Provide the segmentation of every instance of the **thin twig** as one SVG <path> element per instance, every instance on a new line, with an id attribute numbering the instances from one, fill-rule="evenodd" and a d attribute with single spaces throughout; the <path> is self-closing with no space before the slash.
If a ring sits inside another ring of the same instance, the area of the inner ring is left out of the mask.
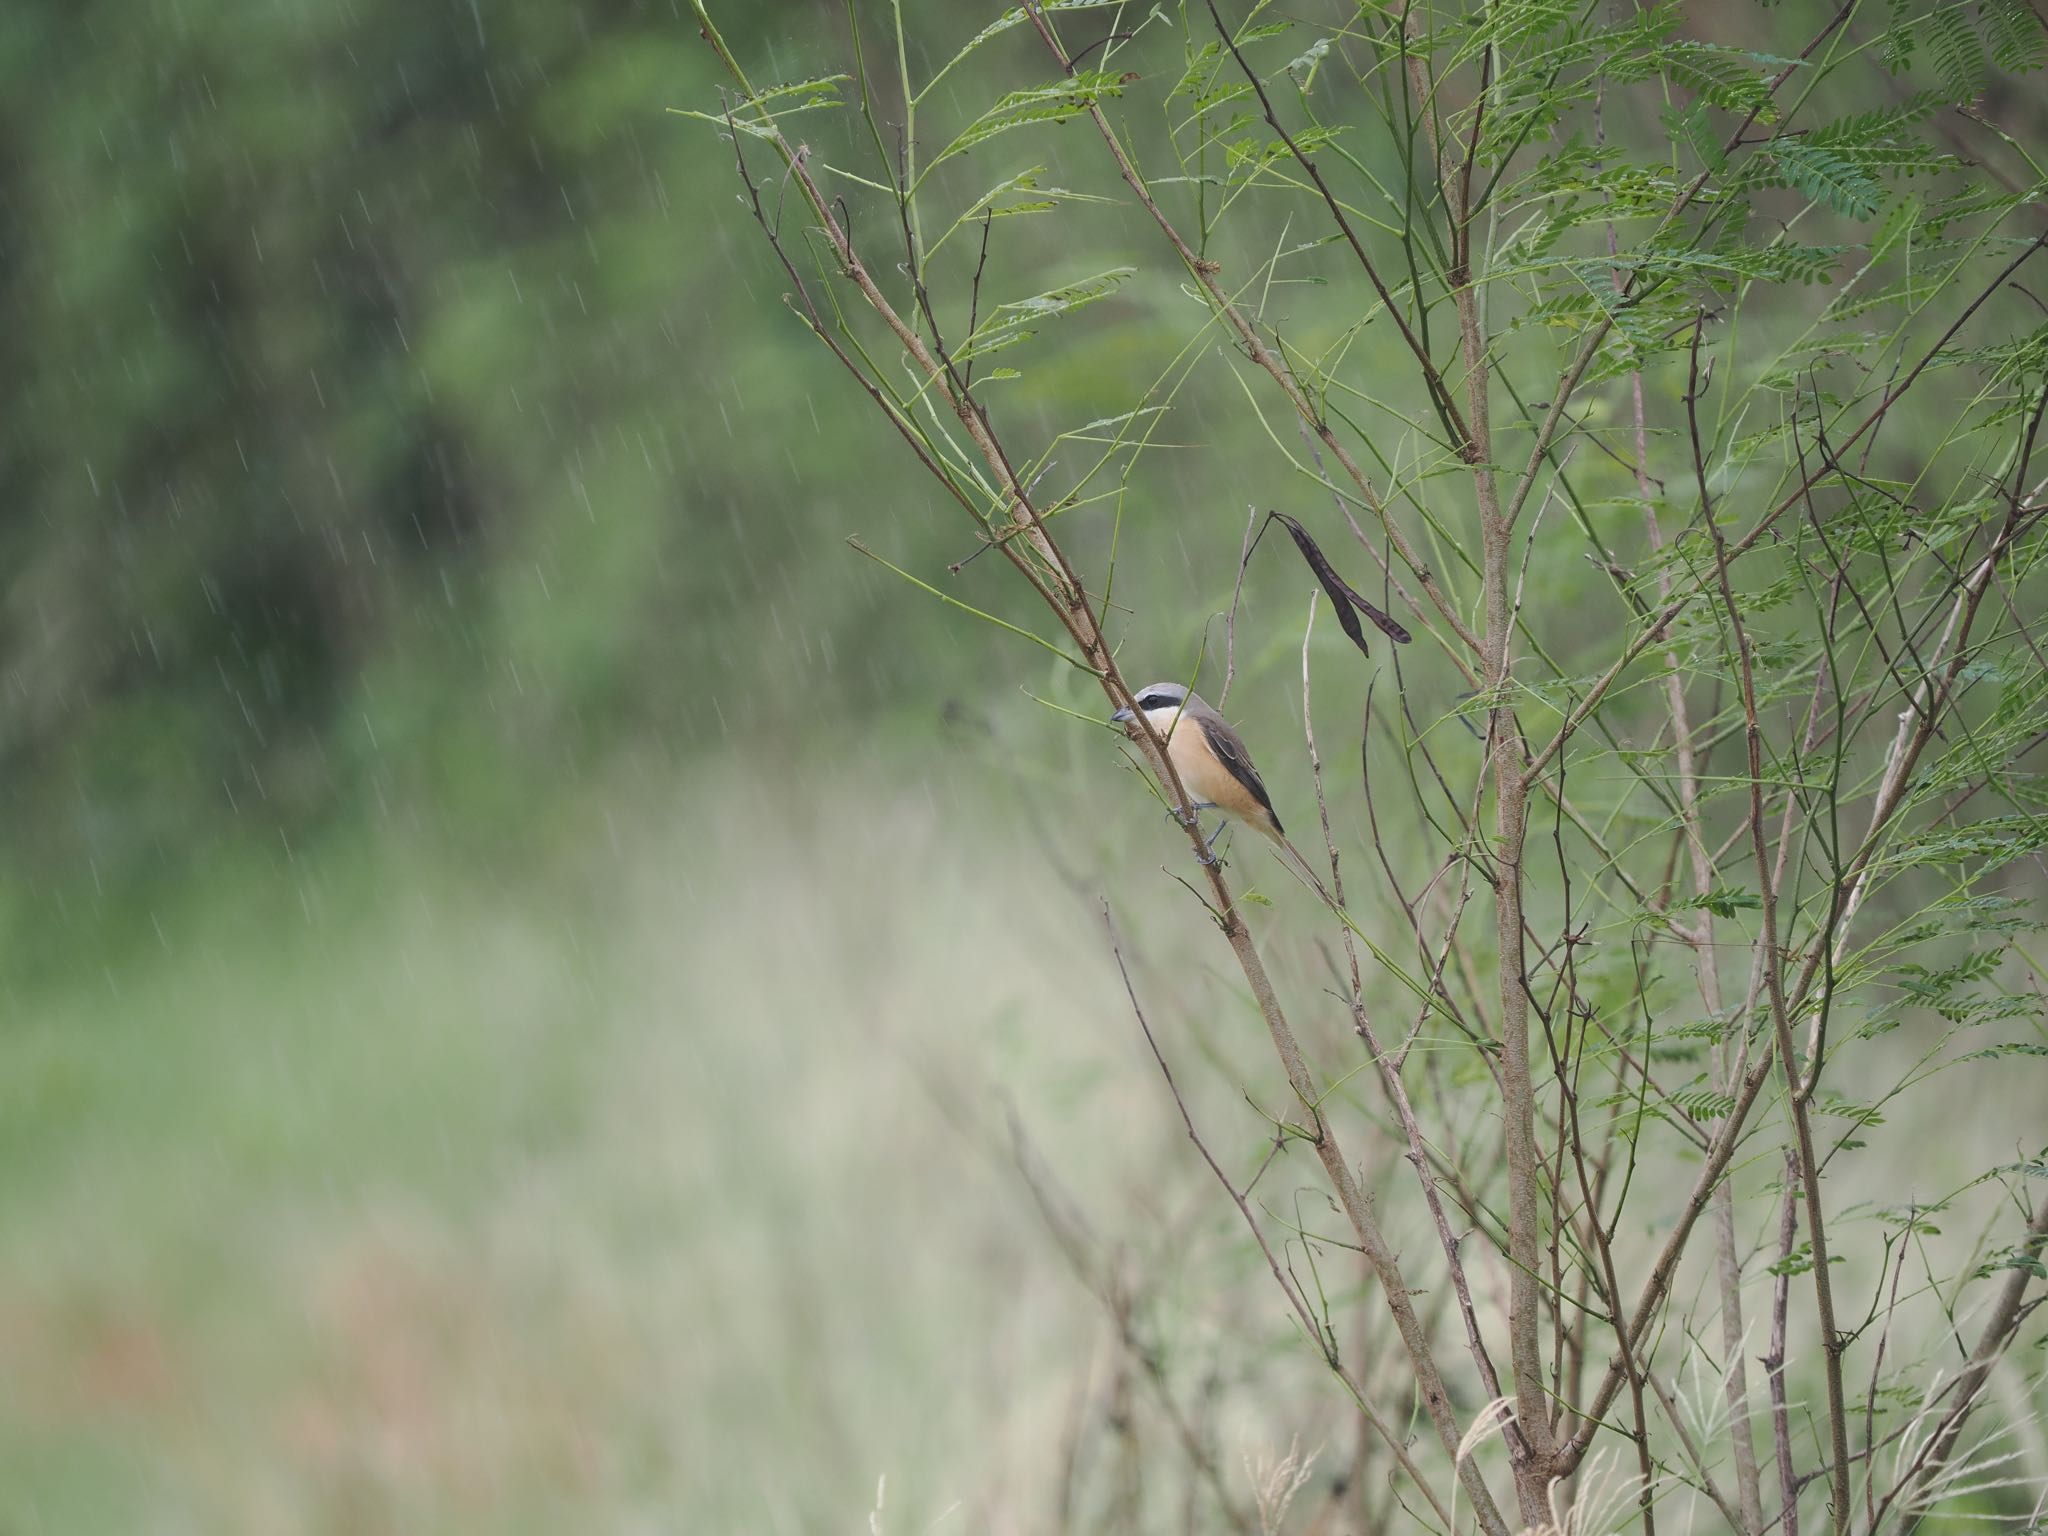
<path id="1" fill-rule="evenodd" d="M 1216 703 L 1217 710 L 1221 711 L 1227 701 L 1235 672 L 1235 626 L 1245 573 L 1251 553 L 1258 516 L 1257 504 L 1248 505 L 1248 518 L 1234 585 L 1233 594 L 1226 621 L 1226 658 L 1225 673 Z"/>
<path id="2" fill-rule="evenodd" d="M 1831 1456 L 1834 1470 L 1832 1513 L 1837 1536 L 1847 1536 L 1853 1514 L 1850 1498 L 1847 1410 L 1841 1361 L 1847 1341 L 1836 1325 L 1826 1232 L 1808 1104 L 1801 1098 L 1777 927 L 1777 896 L 1764 827 L 1762 743 L 1752 656 L 1728 568 L 1727 542 L 1713 515 L 1697 416 L 1700 390 L 1699 347 L 1706 319 L 1703 313 L 1696 322 L 1691 343 L 1689 385 L 1685 399 L 1702 520 L 1713 538 L 1719 586 L 1732 634 L 1741 692 L 1748 757 L 1749 826 L 1760 889 L 1761 916 L 1758 945 L 1779 1057 L 1785 1079 L 1806 1201 L 1814 1288 L 1824 1354 Z"/>
<path id="3" fill-rule="evenodd" d="M 2026 1229 L 2025 1235 L 1973 1351 L 1953 1384 L 1955 1400 L 1925 1446 L 1881 1502 L 1871 1527 L 1874 1533 L 1888 1510 L 1902 1501 L 1910 1508 L 1913 1498 L 1947 1462 L 1970 1414 L 1979 1402 L 1985 1382 L 2017 1332 L 2026 1291 L 2043 1252 L 2048 1250 L 2048 1195 L 2044 1197 Z"/>
<path id="4" fill-rule="evenodd" d="M 1483 1338 L 1456 1235 L 1452 1232 L 1430 1163 L 1425 1140 L 1397 1064 L 1389 1061 L 1379 1042 L 1365 1005 L 1357 957 L 1349 928 L 1340 924 L 1351 967 L 1352 992 L 1350 1002 L 1354 1030 L 1365 1046 L 1398 1117 L 1409 1148 L 1405 1157 L 1415 1172 L 1438 1235 L 1465 1330 L 1467 1345 L 1490 1401 L 1502 1397 L 1498 1375 Z M 1302 646 L 1303 715 L 1313 779 L 1332 873 L 1332 893 L 1339 906 L 1342 902 L 1340 863 L 1322 792 L 1319 754 L 1316 749 L 1310 705 L 1309 652 L 1318 595 L 1312 591 Z M 1505 1431 L 1513 1456 L 1522 1461 L 1529 1455 L 1528 1441 L 1511 1419 Z"/>
<path id="5" fill-rule="evenodd" d="M 1789 1144 L 1784 1150 L 1784 1189 L 1780 1205 L 1777 1263 L 1774 1267 L 1769 1345 L 1763 1361 L 1769 1390 L 1774 1447 L 1782 1503 L 1778 1521 L 1784 1536 L 1798 1536 L 1798 1497 L 1800 1482 L 1793 1460 L 1789 1409 L 1784 1374 L 1786 1361 L 1791 1259 L 1797 1235 L 1800 1174 L 1797 1154 Z"/>
<path id="6" fill-rule="evenodd" d="M 1286 1296 L 1307 1336 L 1316 1342 L 1328 1366 L 1349 1391 L 1358 1408 L 1400 1466 L 1448 1528 L 1452 1518 L 1408 1454 L 1404 1444 L 1369 1401 L 1362 1387 L 1342 1362 L 1334 1337 L 1320 1324 L 1303 1293 L 1275 1255 L 1255 1217 L 1246 1196 L 1238 1190 L 1203 1141 L 1135 993 L 1107 904 L 1101 910 L 1113 955 L 1137 1021 L 1172 1096 L 1190 1141 L 1238 1210 L 1254 1238 L 1274 1278 Z"/>

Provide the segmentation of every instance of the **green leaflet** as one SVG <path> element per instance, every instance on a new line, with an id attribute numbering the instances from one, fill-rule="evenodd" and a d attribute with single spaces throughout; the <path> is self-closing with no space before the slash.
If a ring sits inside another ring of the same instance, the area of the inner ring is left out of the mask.
<path id="1" fill-rule="evenodd" d="M 1891 0 L 1891 24 L 1881 45 L 1881 57 L 1894 73 L 1902 73 L 1924 55 L 1941 80 L 1947 101 L 1962 103 L 1975 100 L 1988 85 L 1990 64 L 2016 73 L 2038 69 L 2048 58 L 2048 42 L 2041 20 L 2025 0 L 1984 0 L 1973 20 L 1969 6 L 1959 3 L 1942 3 L 1917 11 L 1905 0 Z"/>
<path id="2" fill-rule="evenodd" d="M 1984 0 L 1980 12 L 1994 60 L 2001 68 L 2018 73 L 2036 70 L 2048 61 L 2048 35 L 2039 16 L 2026 0 Z"/>
<path id="3" fill-rule="evenodd" d="M 1610 75 L 1622 81 L 1646 78 L 1659 73 L 1713 106 L 1745 114 L 1754 113 L 1760 122 L 1775 122 L 1778 113 L 1768 90 L 1769 75 L 1796 62 L 1740 49 L 1690 41 L 1674 41 L 1634 57 L 1620 57 L 1609 66 Z"/>
<path id="4" fill-rule="evenodd" d="M 1905 841 L 1881 862 L 1894 869 L 1924 864 L 1958 864 L 1981 861 L 1975 872 L 1981 875 L 2048 846 L 2048 819 L 2019 815 L 1988 818 L 1971 826 L 1927 831 Z"/>
<path id="5" fill-rule="evenodd" d="M 1922 24 L 1922 30 L 1929 52 L 1952 99 L 1960 102 L 1974 100 L 1983 90 L 1986 80 L 1986 64 L 1983 47 L 1961 5 L 1941 6 L 1929 13 Z"/>
<path id="6" fill-rule="evenodd" d="M 1848 217 L 1864 221 L 1875 216 L 1882 194 L 1876 182 L 1850 161 L 1832 150 L 1795 139 L 1777 139 L 1769 146 L 1769 157 L 1790 184 L 1806 197 Z"/>
<path id="7" fill-rule="evenodd" d="M 2048 1279 L 2048 1266 L 2044 1264 L 2037 1247 L 2024 1244 L 2015 1244 L 1994 1253 L 1973 1272 L 1976 1278 L 1988 1278 L 2004 1270 L 2020 1270 L 2036 1278 Z"/>
<path id="8" fill-rule="evenodd" d="M 1120 266 L 1029 297 L 1001 304 L 980 324 L 956 353 L 959 360 L 981 357 L 1032 338 L 1039 322 L 1062 316 L 1108 296 L 1137 269 Z"/>
<path id="9" fill-rule="evenodd" d="M 989 40 L 1026 22 L 1028 13 L 1021 7 L 1014 7 L 1005 11 L 974 36 L 935 73 L 918 93 L 920 99 L 941 79 Z M 1106 9 L 1122 4 L 1126 0 L 1038 0 L 1038 9 L 1047 14 L 1073 10 Z"/>
<path id="10" fill-rule="evenodd" d="M 1044 122 L 1062 123 L 1084 112 L 1102 99 L 1119 95 L 1126 80 L 1119 72 L 1085 70 L 1042 85 L 1006 93 L 948 144 L 931 162 L 933 167 L 951 158 L 966 153 L 1002 133 Z"/>

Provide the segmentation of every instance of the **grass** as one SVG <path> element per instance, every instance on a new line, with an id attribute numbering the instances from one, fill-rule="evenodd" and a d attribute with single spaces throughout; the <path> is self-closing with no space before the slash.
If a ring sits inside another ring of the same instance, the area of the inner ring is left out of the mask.
<path id="1" fill-rule="evenodd" d="M 27 1532 L 798 1532 L 857 1529 L 886 1476 L 883 1531 L 1046 1532 L 1069 1502 L 1079 1530 L 1179 1530 L 1191 1480 L 1147 1383 L 1050 1237 L 1009 1157 L 1009 1115 L 1090 1233 L 1090 1262 L 1136 1297 L 1131 1322 L 1184 1412 L 1216 1426 L 1225 1480 L 1250 1509 L 1257 1472 L 1295 1450 L 1315 1460 L 1289 1522 L 1306 1529 L 1351 1454 L 1344 1417 L 1221 1197 L 1193 1158 L 1121 998 L 1088 880 L 1069 886 L 1060 868 L 1105 871 L 1139 987 L 1213 1147 L 1235 1168 L 1256 1163 L 1278 1077 L 1188 902 L 1156 872 L 1171 829 L 1130 824 L 1119 848 L 1078 830 L 1047 860 L 968 760 L 939 755 L 927 781 L 851 775 L 820 789 L 800 768 L 738 764 L 692 777 L 687 797 L 628 774 L 547 811 L 522 840 L 479 847 L 362 825 L 291 856 L 226 856 L 152 919 L 82 937 L 105 964 L 63 966 L 13 997 L 0 1065 L 0 1530 Z M 1385 1133 L 1362 1124 L 1353 1136 L 1400 1244 L 1421 1263 L 1430 1241 Z M 1296 891 L 1279 889 L 1266 944 L 1304 1000 L 1323 973 Z M 1327 1205 L 1306 1155 L 1283 1160 L 1260 1187 L 1269 1212 L 1317 1227 Z M 1319 1273 L 1346 1327 L 1361 1291 L 1344 1254 L 1323 1251 Z M 1343 1022 L 1305 1006 L 1305 1030 L 1327 1061 L 1346 1061 Z M 1679 1501 L 1664 1524 L 1711 1529 L 1712 1508 Z"/>
<path id="2" fill-rule="evenodd" d="M 1012 1063 L 1043 1053 L 1047 1020 L 1071 1043 L 1077 978 L 1038 974 L 1003 938 L 1011 919 L 977 887 L 987 860 L 942 830 L 928 802 L 885 808 L 882 826 L 824 815 L 800 829 L 735 774 L 703 822 L 594 805 L 562 810 L 563 829 L 474 868 L 416 840 L 362 832 L 287 861 L 235 860 L 106 956 L 17 999 L 0 1055 L 0 1455 L 0 1528 L 23 1531 L 786 1530 L 866 1508 L 887 1474 L 892 1524 L 988 1495 L 1064 1394 L 1043 1392 L 1046 1358 L 1088 1353 L 1097 1322 L 1006 1180 L 950 1127 L 905 1059 L 979 1050 L 1007 1029 Z M 1052 898 L 1013 871 L 1014 899 Z"/>

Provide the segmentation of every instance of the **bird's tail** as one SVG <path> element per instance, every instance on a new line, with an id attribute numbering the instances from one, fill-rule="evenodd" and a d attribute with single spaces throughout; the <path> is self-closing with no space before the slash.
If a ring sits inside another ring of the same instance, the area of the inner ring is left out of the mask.
<path id="1" fill-rule="evenodd" d="M 1269 818 L 1269 823 L 1265 830 L 1278 849 L 1287 856 L 1283 861 L 1290 864 L 1291 869 L 1305 879 L 1327 905 L 1335 907 L 1336 903 L 1326 886 L 1309 863 L 1280 828 L 1276 819 Z"/>

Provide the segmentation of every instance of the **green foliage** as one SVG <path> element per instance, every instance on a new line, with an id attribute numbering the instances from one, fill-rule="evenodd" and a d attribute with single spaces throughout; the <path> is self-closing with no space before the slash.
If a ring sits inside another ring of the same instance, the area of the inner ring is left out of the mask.
<path id="1" fill-rule="evenodd" d="M 1772 1275 L 1793 1276 L 1807 1274 L 1814 1268 L 1815 1260 L 1810 1242 L 1799 1242 L 1790 1254 L 1767 1265 L 1767 1272 Z M 1830 1263 L 1844 1262 L 1840 1256 L 1831 1256 Z"/>
<path id="2" fill-rule="evenodd" d="M 1980 11 L 1994 62 L 2002 69 L 2018 73 L 2033 71 L 2048 63 L 2048 31 L 2035 9 L 2024 0 L 1984 0 Z"/>
<path id="3" fill-rule="evenodd" d="M 1962 0 L 1948 0 L 1922 9 L 1912 0 L 1891 0 L 1891 24 L 1883 40 L 1883 56 L 1895 74 L 1903 71 L 1924 57 L 1939 76 L 1949 101 L 1972 102 L 1987 88 L 1990 66 L 2013 72 L 2032 71 L 2048 61 L 2048 35 L 2038 14 L 2022 0 L 1985 0 L 1973 6 Z"/>
<path id="4" fill-rule="evenodd" d="M 1761 907 L 1761 898 L 1752 891 L 1717 888 L 1705 894 L 1672 903 L 1670 910 L 1703 910 L 1721 918 L 1732 918 L 1742 911 L 1755 911 Z"/>
<path id="5" fill-rule="evenodd" d="M 1976 1269 L 1974 1276 L 1979 1279 L 1988 1278 L 2008 1270 L 2017 1270 L 2038 1279 L 2048 1279 L 2048 1267 L 2038 1250 L 2020 1245 L 2011 1245 L 1994 1254 Z"/>
<path id="6" fill-rule="evenodd" d="M 1304 668 L 1313 668 L 1331 836 L 1345 856 L 1369 1016 L 1398 1044 L 1472 1253 L 1495 1263 L 1504 1003 L 1528 1003 L 1542 1133 L 1586 1114 L 1590 1198 L 1568 1156 L 1543 1160 L 1544 1298 L 1565 1320 L 1611 1317 L 1597 1242 L 1661 1241 L 1713 1137 L 1743 1120 L 1728 1171 L 1751 1329 L 1774 1275 L 1814 1277 L 1812 1242 L 1776 1249 L 1778 1145 L 1811 1113 L 1847 1296 L 1881 1295 L 1900 1241 L 1950 1241 L 1886 1322 L 1885 1373 L 1945 1360 L 1983 1282 L 2012 1272 L 1999 1183 L 2039 1188 L 2040 1160 L 1994 1167 L 1973 1140 L 1921 1206 L 1897 1184 L 1956 1104 L 2039 1103 L 2038 909 L 2048 697 L 2035 630 L 2048 572 L 2039 407 L 2048 376 L 2040 265 L 2043 26 L 2024 0 L 1721 9 L 1507 0 L 1479 7 L 1225 6 L 1226 44 L 1206 8 L 1059 0 L 1025 9 L 715 6 L 746 90 L 674 11 L 643 7 L 44 4 L 0 24 L 6 306 L 18 367 L 0 379 L 0 483 L 7 493 L 9 871 L 0 899 L 27 980 L 146 992 L 103 934 L 125 924 L 152 954 L 202 862 L 294 905 L 301 850 L 378 820 L 484 869 L 555 800 L 627 772 L 693 797 L 709 763 L 792 765 L 740 852 L 666 858 L 650 883 L 692 882 L 870 955 L 902 892 L 807 909 L 812 822 L 858 819 L 811 781 L 894 784 L 887 834 L 1028 814 L 1063 869 L 1156 869 L 1142 832 L 1086 797 L 1120 792 L 1101 701 L 1052 626 L 1068 590 L 1011 524 L 1023 485 L 1131 673 L 1221 681 L 1299 840 L 1318 802 L 1293 740 Z M 1246 507 L 1286 509 L 1415 629 L 1414 646 L 1343 654 L 1329 621 L 1303 646 L 1298 568 L 1239 563 Z M 1291 882 L 1248 897 L 1291 1006 L 1331 983 Z M 1340 1012 L 1314 1045 L 1330 1124 L 1353 1121 L 1378 1087 Z M 1690 1266 L 1644 1337 L 1652 1366 L 1746 1358 L 1693 1323 Z M 1511 729 L 1530 767 L 1527 843 L 1508 860 L 1487 750 Z M 1165 949 L 1174 1029 L 1241 1017 L 1199 960 Z M 13 1081 L 38 1136 L 77 1113 L 65 1047 Z M 865 1004 L 706 1007 L 682 1038 L 725 1035 Z M 1503 620 L 1477 509 L 1519 493 Z M 1526 882 L 1523 965 L 1502 964 L 1492 910 L 1504 877 Z M 953 943 L 920 943 L 847 997 L 894 997 Z M 1843 1348 L 1894 1410 L 1919 1401 L 1882 1375 L 1845 1302 Z M 824 232 L 830 223 L 919 343 L 880 322 Z M 1506 622 L 1513 663 L 1494 685 L 1462 630 Z M 1228 1039 L 1225 1100 L 1279 1113 Z M 1296 1211 L 1289 1267 L 1318 1261 L 1323 1211 Z M 1817 1419 L 1824 1351 L 1807 1341 L 1793 1397 Z M 749 876 L 763 827 L 787 827 L 798 851 Z M 979 997 L 994 935 L 946 995 Z M 1738 1092 L 1785 1029 L 1795 1058 Z M 1298 1125 L 1257 1206 L 1304 1161 Z M 1653 1422 L 1659 1479 L 1692 1475 Z M 436 1083 L 476 1075 L 469 1029 Z M 1254 1248 L 1194 1233 L 1265 1282 Z M 1610 1350 L 1595 1328 L 1574 1347 L 1595 1376 Z M 343 968 L 376 973 L 384 930 Z M 1681 769 L 1671 687 L 1691 713 Z M 1719 1476 L 1729 1420 L 1704 1435 Z"/>
<path id="7" fill-rule="evenodd" d="M 2042 176 L 2023 138 L 1995 119 L 2041 51 L 2033 16 L 1988 5 L 1765 12 L 1706 25 L 1675 3 L 1634 10 L 1511 2 L 1275 17 L 1264 7 L 1120 13 L 1099 30 L 1044 20 L 1058 79 L 970 99 L 931 168 L 972 150 L 1015 155 L 1010 128 L 1061 131 L 1060 176 L 1104 202 L 929 196 L 914 156 L 880 142 L 847 211 L 886 293 L 836 322 L 926 465 L 1003 517 L 1018 483 L 1063 551 L 1025 564 L 1058 613 L 1078 581 L 1112 651 L 1178 645 L 1171 673 L 1199 682 L 1214 642 L 1183 599 L 1149 603 L 1125 583 L 1130 562 L 1194 536 L 1195 610 L 1225 613 L 1226 677 L 1270 673 L 1284 648 L 1246 593 L 1212 495 L 1158 514 L 1125 494 L 1169 448 L 1216 461 L 1237 427 L 1267 473 L 1348 520 L 1429 642 L 1374 679 L 1400 701 L 1364 727 L 1365 839 L 1399 898 L 1398 945 L 1346 913 L 1376 965 L 1353 1010 L 1414 998 L 1433 1040 L 1425 1108 L 1454 1125 L 1497 1117 L 1517 1066 L 1509 1016 L 1531 1012 L 1537 1215 L 1552 1244 L 1543 1286 L 1616 1305 L 1608 1263 L 1637 1169 L 1728 1156 L 1741 1229 L 1773 1224 L 1783 1189 L 1757 1182 L 1755 1139 L 1784 1140 L 1842 1239 L 1797 1231 L 1758 1263 L 1724 1251 L 1720 1272 L 1807 1280 L 1818 1302 L 1896 1275 L 1903 1246 L 1940 1240 L 1961 1195 L 1845 1209 L 1833 1193 L 1856 1165 L 1895 1167 L 1925 1083 L 2030 1071 L 2042 1059 L 2037 995 L 2012 983 L 2031 921 L 2023 883 L 2048 834 L 2033 754 L 2048 734 L 2032 619 L 2046 562 L 2038 433 L 2048 357 L 2030 286 Z M 1046 367 L 1131 308 L 1153 284 L 1148 368 L 1115 401 L 1079 407 L 1042 383 Z M 963 250 L 963 220 L 1016 207 L 1070 232 L 1060 259 L 987 280 L 986 248 Z M 1458 1168 L 1459 1200 L 1488 1241 L 1523 1189 L 1511 1170 Z M 958 367 L 1033 339 L 1030 374 L 962 375 Z M 1314 1107 L 1334 1125 L 1365 1068 L 1352 1061 Z M 1835 1442 L 1809 1454 L 1848 1467 L 1847 1408 L 1829 1376 Z M 919 225 L 937 201 L 965 210 L 925 249 Z M 1512 885 L 1517 917 L 1492 930 L 1465 917 L 1467 901 L 1505 914 Z M 1229 427 L 1198 403 L 1208 378 L 1223 380 Z M 882 366 L 907 346 L 951 365 Z M 1507 734 L 1522 783 L 1485 750 Z M 951 85 L 988 31 L 938 71 Z M 1418 830 L 1387 833 L 1389 797 Z M 911 63 L 897 91 L 924 103 Z"/>
<path id="8" fill-rule="evenodd" d="M 1041 322 L 1068 314 L 1113 294 L 1121 283 L 1134 274 L 1135 268 L 1120 267 L 1021 299 L 1007 301 L 996 306 L 986 319 L 960 344 L 953 355 L 960 360 L 982 357 L 1032 338 Z"/>
<path id="9" fill-rule="evenodd" d="M 1788 140 L 1774 143 L 1769 154 L 1783 178 L 1809 198 L 1847 216 L 1864 221 L 1876 215 L 1883 194 L 1875 180 L 1845 156 L 1831 152 L 1827 147 L 1800 140 Z"/>
<path id="10" fill-rule="evenodd" d="M 1073 76 L 1005 94 L 966 127 L 930 161 L 933 168 L 953 156 L 962 155 L 1011 130 L 1047 123 L 1063 123 L 1102 101 L 1119 95 L 1125 82 L 1115 72 L 1083 70 Z"/>

